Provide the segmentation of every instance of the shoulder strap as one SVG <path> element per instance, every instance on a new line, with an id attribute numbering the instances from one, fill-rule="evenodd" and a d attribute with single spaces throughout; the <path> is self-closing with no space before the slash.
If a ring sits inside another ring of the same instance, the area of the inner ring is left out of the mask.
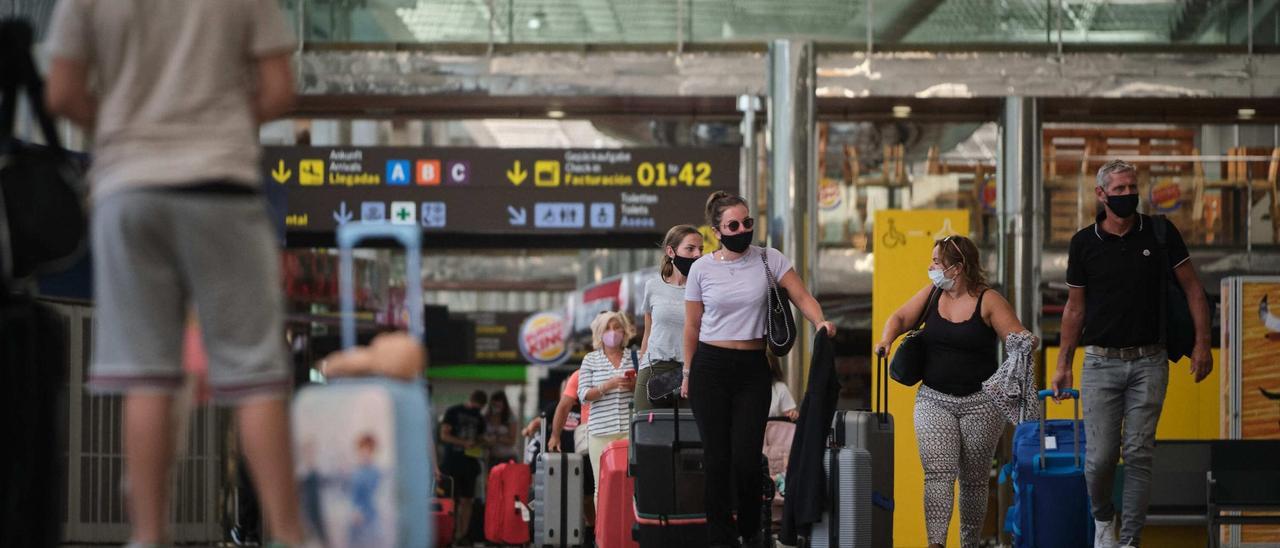
<path id="1" fill-rule="evenodd" d="M 1166 247 L 1167 243 L 1167 233 L 1169 221 L 1165 215 L 1157 215 L 1152 216 L 1153 224 L 1153 229 L 1155 237 L 1157 243 L 1162 249 Z"/>
<path id="2" fill-rule="evenodd" d="M 633 348 L 630 352 L 631 353 L 631 357 L 633 364 L 633 369 L 638 372 L 639 370 L 637 351 Z"/>
<path id="3" fill-rule="evenodd" d="M 0 49 L 9 50 L 6 54 L 9 58 L 4 69 L 7 74 L 3 82 L 3 97 L 0 101 L 0 138 L 13 137 L 16 120 L 16 109 L 20 88 L 26 88 L 30 110 L 40 127 L 47 146 L 54 151 L 62 148 L 53 119 L 45 109 L 43 81 L 30 54 L 34 38 L 34 32 L 30 25 L 24 21 L 7 21 L 0 25 Z"/>
<path id="4" fill-rule="evenodd" d="M 926 320 L 929 311 L 935 302 L 935 299 L 940 300 L 940 296 L 941 290 L 935 286 L 930 292 L 929 296 L 926 302 L 926 306 L 915 323 L 913 329 L 920 329 Z"/>

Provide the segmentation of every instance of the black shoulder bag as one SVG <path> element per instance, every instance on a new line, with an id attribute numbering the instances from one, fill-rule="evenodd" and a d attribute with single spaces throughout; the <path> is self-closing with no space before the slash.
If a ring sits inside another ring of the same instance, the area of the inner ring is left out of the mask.
<path id="1" fill-rule="evenodd" d="M 30 54 L 33 33 L 30 25 L 20 20 L 0 21 L 0 85 L 3 91 L 0 101 L 0 285 L 41 272 L 53 271 L 70 265 L 84 249 L 87 221 L 83 206 L 82 166 L 61 146 L 53 121 L 44 108 L 43 85 Z M 47 146 L 39 146 L 19 141 L 15 136 L 16 108 L 22 88 L 26 91 L 31 110 L 39 124 Z"/>
<path id="2" fill-rule="evenodd" d="M 940 297 L 941 291 L 935 287 L 930 293 L 924 309 L 912 330 L 906 334 L 893 355 L 890 362 L 890 377 L 897 382 L 907 386 L 913 386 L 922 381 L 926 360 L 926 344 L 922 337 L 924 324 L 930 309 Z"/>
<path id="3" fill-rule="evenodd" d="M 761 254 L 767 278 L 768 285 L 767 289 L 766 340 L 768 347 L 775 356 L 781 357 L 786 355 L 796 342 L 796 326 L 790 303 L 788 291 L 784 288 L 780 287 L 767 262 L 767 248 L 761 248 Z"/>
<path id="4" fill-rule="evenodd" d="M 1155 215 L 1153 219 L 1153 229 L 1159 252 L 1161 275 L 1161 311 L 1160 318 L 1161 326 L 1160 335 L 1166 348 L 1168 360 L 1176 362 L 1183 357 L 1190 357 L 1195 345 L 1195 328 L 1187 297 L 1168 263 L 1167 234 L 1170 221 L 1163 215 Z"/>

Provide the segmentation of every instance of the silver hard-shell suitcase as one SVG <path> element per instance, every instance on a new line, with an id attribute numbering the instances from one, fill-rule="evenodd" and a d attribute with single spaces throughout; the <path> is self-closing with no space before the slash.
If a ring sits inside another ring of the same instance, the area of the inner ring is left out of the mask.
<path id="1" fill-rule="evenodd" d="M 893 417 L 888 411 L 888 364 L 886 356 L 877 356 L 877 369 L 880 380 L 871 411 L 837 410 L 833 422 L 832 437 L 835 446 L 865 449 L 870 455 L 872 480 L 870 497 L 872 509 L 872 546 L 876 548 L 891 548 L 893 543 L 894 481 L 894 440 L 895 430 Z"/>
<path id="2" fill-rule="evenodd" d="M 569 452 L 550 453 L 542 452 L 537 456 L 535 464 L 532 505 L 534 526 L 532 538 L 533 545 L 537 547 L 555 547 L 566 548 L 582 546 L 585 538 L 584 523 L 582 514 L 584 469 L 582 455 Z"/>
<path id="3" fill-rule="evenodd" d="M 872 466 L 870 453 L 863 448 L 835 447 L 826 450 L 823 459 L 828 488 L 827 505 L 820 521 L 812 527 L 809 545 L 815 548 L 870 548 L 872 544 L 872 503 L 871 498 Z"/>

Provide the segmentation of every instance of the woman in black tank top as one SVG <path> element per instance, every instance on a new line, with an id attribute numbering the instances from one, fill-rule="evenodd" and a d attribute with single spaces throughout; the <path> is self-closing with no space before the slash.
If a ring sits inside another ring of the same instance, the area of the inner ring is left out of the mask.
<path id="1" fill-rule="evenodd" d="M 987 504 L 989 471 L 996 446 L 1007 421 L 990 397 L 982 391 L 982 384 L 998 367 L 998 341 L 1009 335 L 1025 331 L 1009 303 L 997 292 L 990 289 L 983 273 L 977 247 L 965 236 L 951 236 L 935 242 L 929 274 L 931 281 L 888 319 L 876 352 L 887 351 L 895 339 L 924 320 L 923 339 L 926 349 L 926 362 L 922 386 L 917 393 L 913 419 L 925 480 L 925 522 L 930 546 L 945 546 L 956 480 L 960 483 L 961 546 L 978 546 Z"/>

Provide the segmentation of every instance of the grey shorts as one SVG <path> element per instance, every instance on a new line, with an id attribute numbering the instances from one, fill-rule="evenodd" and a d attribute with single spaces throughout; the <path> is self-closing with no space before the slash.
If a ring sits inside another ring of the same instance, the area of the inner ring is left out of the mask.
<path id="1" fill-rule="evenodd" d="M 286 395 L 293 381 L 284 346 L 284 310 L 277 243 L 267 217 L 265 200 L 259 195 L 220 195 L 141 190 L 120 192 L 96 201 L 91 226 L 95 307 L 92 360 L 89 387 L 94 393 L 121 393 L 141 391 L 175 391 L 183 384 L 182 349 L 188 307 L 192 307 L 198 320 L 208 360 L 209 387 L 215 400 L 231 403 L 247 397 Z"/>

